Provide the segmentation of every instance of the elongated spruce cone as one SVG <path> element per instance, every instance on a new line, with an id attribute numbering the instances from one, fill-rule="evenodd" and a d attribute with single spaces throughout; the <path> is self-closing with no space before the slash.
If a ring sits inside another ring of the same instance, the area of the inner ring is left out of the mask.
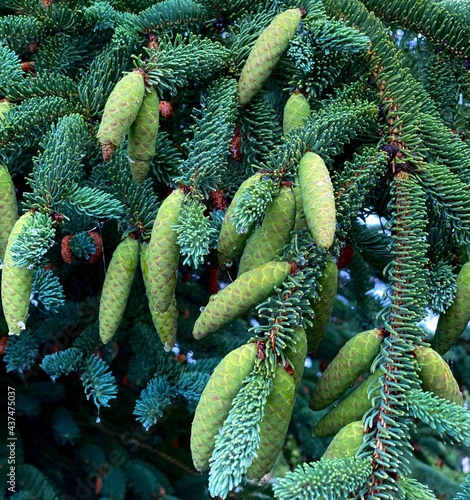
<path id="1" fill-rule="evenodd" d="M 196 469 L 201 471 L 209 467 L 209 461 L 215 446 L 215 437 L 229 414 L 233 400 L 241 388 L 243 382 L 253 369 L 257 353 L 257 344 L 246 344 L 231 352 L 223 359 L 212 374 L 200 398 L 194 417 L 192 425 L 190 445 L 193 462 Z"/>

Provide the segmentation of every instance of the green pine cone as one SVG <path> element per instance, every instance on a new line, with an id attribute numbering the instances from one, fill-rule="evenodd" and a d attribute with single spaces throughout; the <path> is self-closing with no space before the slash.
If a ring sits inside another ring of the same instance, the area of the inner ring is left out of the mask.
<path id="1" fill-rule="evenodd" d="M 463 404 L 463 398 L 458 385 L 447 362 L 443 359 L 439 353 L 428 347 L 420 347 L 417 351 L 417 359 L 419 367 L 419 372 L 418 374 L 422 384 L 422 390 L 434 393 L 435 395 L 453 402 L 462 406 Z"/>
<path id="2" fill-rule="evenodd" d="M 296 394 L 303 375 L 305 362 L 307 354 L 307 339 L 305 331 L 302 327 L 295 327 L 292 334 L 293 345 L 286 348 L 284 353 L 294 369 L 295 394 Z"/>
<path id="3" fill-rule="evenodd" d="M 245 272 L 258 267 L 253 264 L 258 253 L 259 246 L 258 242 L 261 232 L 261 226 L 257 226 L 259 227 L 254 228 L 247 240 L 242 255 L 240 259 L 238 270 L 238 277 Z"/>
<path id="4" fill-rule="evenodd" d="M 285 280 L 289 273 L 291 268 L 290 264 L 286 262 L 269 262 L 260 267 L 243 274 L 225 288 L 210 297 L 209 302 L 198 318 L 194 326 L 193 335 L 197 340 L 223 328 L 264 300 Z"/>
<path id="5" fill-rule="evenodd" d="M 251 231 L 244 233 L 238 233 L 235 228 L 232 222 L 232 218 L 236 207 L 237 201 L 241 196 L 245 190 L 256 182 L 261 178 L 261 174 L 257 173 L 245 180 L 240 186 L 234 196 L 224 218 L 218 240 L 217 247 L 219 265 L 229 267 L 237 256 L 240 254 L 244 247 L 246 241 L 249 236 Z"/>
<path id="6" fill-rule="evenodd" d="M 284 367 L 277 365 L 272 389 L 266 401 L 264 417 L 260 425 L 260 443 L 257 454 L 247 472 L 247 478 L 258 481 L 262 479 L 266 474 L 270 473 L 278 457 L 285 439 L 292 413 L 295 397 L 295 386 L 294 377 L 286 372 Z"/>
<path id="7" fill-rule="evenodd" d="M 158 313 L 153 306 L 153 296 L 148 292 L 149 307 L 153 323 L 161 341 L 163 343 L 165 351 L 169 352 L 175 344 L 177 331 L 177 318 L 178 314 L 176 301 L 174 297 L 167 311 L 163 313 Z M 148 291 L 148 255 L 149 243 L 142 243 L 140 253 L 140 263 L 145 287 Z"/>
<path id="8" fill-rule="evenodd" d="M 283 131 L 284 135 L 288 134 L 293 129 L 299 127 L 304 124 L 304 123 L 310 114 L 310 107 L 306 98 L 300 91 L 296 90 L 289 98 L 284 108 L 283 125 Z"/>
<path id="9" fill-rule="evenodd" d="M 8 170 L 5 166 L 0 165 L 0 259 L 4 261 L 5 251 L 7 246 L 8 238 L 12 230 L 15 223 L 18 219 L 18 208 L 16 198 L 15 188 Z"/>
<path id="10" fill-rule="evenodd" d="M 345 426 L 354 421 L 361 420 L 363 416 L 371 406 L 371 401 L 368 395 L 370 386 L 378 380 L 383 374 L 383 370 L 379 369 L 372 373 L 349 394 L 320 419 L 314 430 L 315 437 L 326 437 L 335 435 Z M 376 389 L 370 396 L 375 397 L 380 389 Z"/>
<path id="11" fill-rule="evenodd" d="M 328 366 L 316 386 L 310 402 L 310 408 L 313 410 L 322 410 L 334 402 L 348 390 L 361 374 L 368 370 L 372 362 L 380 351 L 382 340 L 381 331 L 377 329 L 361 332 L 348 341 L 340 350 L 336 356 Z"/>
<path id="12" fill-rule="evenodd" d="M 240 106 L 244 106 L 248 104 L 261 88 L 271 73 L 292 39 L 296 32 L 301 19 L 301 13 L 299 9 L 290 9 L 276 16 L 270 24 L 261 34 L 255 43 L 244 66 L 239 80 L 238 89 L 238 93 Z"/>
<path id="13" fill-rule="evenodd" d="M 7 100 L 1 100 L 0 103 L 0 119 L 1 121 L 10 110 L 13 106 L 12 103 Z"/>
<path id="14" fill-rule="evenodd" d="M 240 262 L 238 274 L 239 274 L 258 267 L 278 257 L 289 240 L 291 232 L 294 226 L 295 216 L 295 195 L 290 187 L 283 186 L 280 190 L 279 194 L 268 204 L 262 224 L 259 232 L 257 238 L 249 238 Z M 247 251 L 247 258 L 244 257 Z"/>
<path id="15" fill-rule="evenodd" d="M 144 78 L 141 70 L 136 70 L 126 75 L 118 82 L 107 100 L 97 135 L 97 137 L 103 148 L 103 156 L 106 162 L 110 160 L 115 149 L 120 145 L 133 122 L 137 116 L 145 94 L 145 87 Z M 110 149 L 109 155 L 106 148 Z"/>
<path id="16" fill-rule="evenodd" d="M 149 296 L 149 301 L 157 313 L 165 313 L 168 309 L 173 299 L 177 280 L 177 275 L 179 259 L 179 245 L 177 245 L 177 234 L 173 227 L 178 224 L 180 212 L 185 195 L 180 189 L 176 189 L 164 200 L 159 209 L 153 226 L 149 245 L 148 262 L 148 269 L 147 292 Z"/>
<path id="17" fill-rule="evenodd" d="M 318 347 L 326 332 L 335 303 L 338 283 L 338 269 L 336 264 L 331 257 L 328 256 L 324 275 L 320 278 L 320 284 L 322 288 L 320 294 L 318 302 L 311 301 L 311 306 L 315 315 L 312 321 L 312 325 L 306 327 L 306 331 L 308 346 L 308 352 L 312 352 Z"/>
<path id="18" fill-rule="evenodd" d="M 362 444 L 363 440 L 363 425 L 362 421 L 354 421 L 343 427 L 333 439 L 327 448 L 322 458 L 323 459 L 329 460 L 337 458 L 340 459 L 346 457 L 354 457 L 357 451 Z"/>
<path id="19" fill-rule="evenodd" d="M 194 417 L 192 425 L 190 445 L 193 462 L 196 469 L 201 471 L 209 467 L 209 461 L 215 446 L 215 438 L 227 417 L 231 408 L 232 401 L 241 389 L 243 382 L 253 369 L 257 353 L 257 345 L 252 343 L 243 345 L 228 354 L 215 369 L 201 395 Z"/>
<path id="20" fill-rule="evenodd" d="M 178 313 L 176 299 L 173 298 L 167 311 L 163 313 L 156 313 L 156 319 L 155 326 L 159 336 L 164 346 L 165 351 L 169 352 L 176 342 L 177 324 Z"/>
<path id="21" fill-rule="evenodd" d="M 336 221 L 335 202 L 332 184 L 328 170 L 321 157 L 314 153 L 308 152 L 303 157 L 300 162 L 299 169 L 299 180 L 302 200 L 308 227 L 316 244 L 321 248 L 327 250 L 332 246 L 334 238 L 336 226 Z"/>
<path id="22" fill-rule="evenodd" d="M 130 127 L 129 131 L 128 152 L 131 163 L 131 172 L 135 181 L 140 184 L 146 177 L 150 165 L 150 161 L 155 155 L 156 145 L 156 141 L 159 125 L 159 99 L 155 89 L 152 87 L 150 92 L 146 92 L 136 118 Z"/>
<path id="23" fill-rule="evenodd" d="M 299 185 L 295 185 L 293 189 L 295 197 L 296 205 L 296 211 L 294 227 L 295 231 L 303 229 L 307 227 L 306 217 L 303 209 L 303 205 L 301 196 L 300 187 Z"/>
<path id="24" fill-rule="evenodd" d="M 114 252 L 107 271 L 104 283 L 100 302 L 99 313 L 99 331 L 101 340 L 105 344 L 111 340 L 118 328 L 124 313 L 127 303 L 136 269 L 139 261 L 139 254 L 140 246 L 138 241 L 129 236 L 118 245 Z"/>
<path id="25" fill-rule="evenodd" d="M 16 266 L 10 254 L 11 247 L 29 218 L 33 212 L 27 212 L 20 217 L 14 224 L 9 236 L 5 252 L 5 258 L 3 264 L 1 287 L 1 292 L 3 311 L 9 330 L 10 335 L 19 335 L 25 328 L 29 308 L 34 270 L 24 267 Z"/>
<path id="26" fill-rule="evenodd" d="M 129 158 L 130 170 L 132 176 L 135 182 L 139 184 L 143 182 L 147 177 L 150 167 L 151 160 L 143 160 L 133 159 Z"/>
<path id="27" fill-rule="evenodd" d="M 437 326 L 434 338 L 431 344 L 434 350 L 443 355 L 457 342 L 466 328 L 470 318 L 470 262 L 466 262 L 461 269 L 457 278 L 457 290 L 453 301 L 449 308 L 440 317 Z"/>

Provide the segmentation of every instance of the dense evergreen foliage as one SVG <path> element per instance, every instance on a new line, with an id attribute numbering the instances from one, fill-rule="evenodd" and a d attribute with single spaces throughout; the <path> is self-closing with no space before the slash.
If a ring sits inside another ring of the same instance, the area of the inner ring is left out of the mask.
<path id="1" fill-rule="evenodd" d="M 470 379 L 470 57 L 470 0 L 151 0 L 0 0 L 0 236 L 1 282 L 0 337 L 2 404 L 11 418 L 0 434 L 15 447 L 1 449 L 2 494 L 12 499 L 256 499 L 470 499 L 470 415 L 467 408 Z"/>

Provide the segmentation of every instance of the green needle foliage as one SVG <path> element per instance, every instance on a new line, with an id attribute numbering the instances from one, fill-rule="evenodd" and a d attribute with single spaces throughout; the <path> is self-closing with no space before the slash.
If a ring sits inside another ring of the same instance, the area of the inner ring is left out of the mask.
<path id="1" fill-rule="evenodd" d="M 0 157 L 0 229 L 5 255 L 1 278 L 0 333 L 1 381 L 15 391 L 15 405 L 7 408 L 15 420 L 16 476 L 13 490 L 3 481 L 0 496 L 18 499 L 99 498 L 104 500 L 233 498 L 408 500 L 440 498 L 459 500 L 468 497 L 470 350 L 470 299 L 465 279 L 470 251 L 470 0 L 85 0 L 5 0 L 0 3 Z M 357 352 L 344 370 L 358 378 L 344 385 L 344 373 L 333 373 L 340 349 L 360 332 L 376 329 L 374 352 Z M 331 439 L 318 436 L 346 425 L 351 417 L 358 430 L 352 447 L 346 431 L 335 435 L 336 450 L 348 450 L 349 456 L 323 457 Z M 153 126 L 141 129 L 133 124 L 144 92 L 152 97 Z M 303 118 L 284 135 L 285 105 L 301 101 Z M 100 318 L 122 318 L 110 342 L 100 341 Z M 119 266 L 109 265 L 123 239 L 133 244 L 132 262 L 123 256 Z M 120 146 L 99 141 L 105 127 L 119 131 Z M 321 167 L 307 186 L 304 166 L 320 156 Z M 332 407 L 311 411 L 321 389 Z M 121 81 L 129 72 L 140 90 L 134 95 Z M 10 471 L 8 449 L 0 450 L 0 471 Z M 14 222 L 25 212 L 29 218 L 20 232 L 11 233 Z M 111 300 L 102 300 L 104 281 L 115 283 Z M 144 143 L 149 154 L 137 159 L 134 145 Z M 446 345 L 445 360 L 428 346 Z M 243 88 L 260 90 L 246 103 Z M 376 381 L 370 388 L 362 382 L 371 374 Z M 317 382 L 329 365 L 327 384 Z M 446 390 L 461 406 L 442 398 Z"/>

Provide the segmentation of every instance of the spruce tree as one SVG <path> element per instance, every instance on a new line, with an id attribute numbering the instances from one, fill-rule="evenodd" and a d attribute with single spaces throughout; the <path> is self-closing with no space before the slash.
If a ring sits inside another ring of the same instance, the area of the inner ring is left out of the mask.
<path id="1" fill-rule="evenodd" d="M 1 284 L 0 345 L 4 404 L 10 419 L 2 431 L 9 445 L 0 455 L 3 495 L 17 499 L 229 499 L 470 499 L 469 469 L 470 417 L 468 412 L 470 289 L 470 0 L 227 0 L 4 0 L 0 2 L 0 234 Z"/>

